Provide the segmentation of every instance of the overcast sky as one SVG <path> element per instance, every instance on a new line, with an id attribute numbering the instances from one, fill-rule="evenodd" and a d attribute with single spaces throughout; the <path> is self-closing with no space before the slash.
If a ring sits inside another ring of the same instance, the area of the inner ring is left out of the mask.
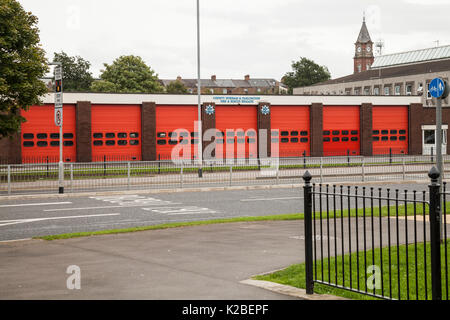
<path id="1" fill-rule="evenodd" d="M 253 78 L 274 78 L 280 80 L 285 73 L 291 70 L 291 62 L 304 56 L 328 67 L 333 78 L 353 73 L 354 45 L 361 27 L 364 11 L 372 42 L 382 38 L 385 43 L 384 54 L 433 47 L 438 39 L 441 46 L 450 44 L 450 26 L 449 22 L 450 0 L 288 0 L 200 0 L 201 52 L 201 77 L 208 78 L 213 74 L 220 78 L 242 79 L 247 73 Z M 53 53 L 63 51 L 70 55 L 78 55 L 91 62 L 93 75 L 98 77 L 105 62 L 109 64 L 120 55 L 139 55 L 163 79 L 197 77 L 196 24 L 196 0 L 19 0 L 23 7 L 38 17 L 41 41 L 49 59 L 53 59 Z"/>

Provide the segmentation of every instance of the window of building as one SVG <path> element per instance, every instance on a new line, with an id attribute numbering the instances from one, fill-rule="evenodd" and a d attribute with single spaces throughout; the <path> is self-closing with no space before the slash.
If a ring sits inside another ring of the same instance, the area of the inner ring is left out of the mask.
<path id="1" fill-rule="evenodd" d="M 389 87 L 384 87 L 384 93 L 387 97 L 390 93 L 390 91 Z"/>
<path id="2" fill-rule="evenodd" d="M 357 66 L 357 71 L 360 72 L 361 72 L 362 68 L 362 67 L 359 63 Z"/>
<path id="3" fill-rule="evenodd" d="M 38 133 L 37 136 L 38 139 L 47 139 L 47 134 L 45 133 Z"/>
<path id="4" fill-rule="evenodd" d="M 374 87 L 374 95 L 379 95 L 380 94 L 379 87 Z"/>
<path id="5" fill-rule="evenodd" d="M 224 89 L 222 90 L 223 94 L 227 94 L 227 89 Z"/>
<path id="6" fill-rule="evenodd" d="M 369 88 L 365 88 L 364 91 L 364 95 L 370 95 L 370 89 Z"/>
<path id="7" fill-rule="evenodd" d="M 30 133 L 24 133 L 23 135 L 23 139 L 34 139 L 34 134 Z"/>
<path id="8" fill-rule="evenodd" d="M 394 89 L 395 96 L 396 95 L 400 95 L 401 91 L 401 87 L 400 85 L 396 85 Z"/>
<path id="9" fill-rule="evenodd" d="M 248 94 L 248 89 L 244 89 L 244 94 Z"/>
<path id="10" fill-rule="evenodd" d="M 359 95 L 359 89 L 356 89 L 355 87 L 354 91 L 354 95 Z"/>
<path id="11" fill-rule="evenodd" d="M 115 138 L 115 133 L 106 133 L 105 137 L 108 138 Z"/>
<path id="12" fill-rule="evenodd" d="M 407 86 L 406 84 L 406 95 L 412 95 L 412 90 L 413 86 L 412 84 L 408 84 Z"/>

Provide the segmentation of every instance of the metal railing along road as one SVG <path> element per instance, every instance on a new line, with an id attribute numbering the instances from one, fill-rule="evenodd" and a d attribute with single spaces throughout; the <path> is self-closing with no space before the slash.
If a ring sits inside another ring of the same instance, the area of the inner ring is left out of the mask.
<path id="1" fill-rule="evenodd" d="M 308 295 L 313 293 L 315 283 L 383 299 L 414 300 L 449 300 L 449 276 L 447 244 L 448 240 L 446 210 L 446 184 L 441 192 L 438 183 L 439 172 L 433 167 L 428 174 L 431 179 L 428 192 L 404 191 L 390 189 L 311 184 L 312 177 L 308 171 L 304 174 L 305 242 L 305 258 L 306 288 Z M 444 203 L 443 226 L 441 234 L 440 201 Z"/>
<path id="2" fill-rule="evenodd" d="M 112 161 L 81 163 L 64 163 L 64 186 L 66 192 L 97 190 L 152 188 L 158 189 L 211 186 L 297 184 L 307 169 L 314 177 L 314 182 L 322 183 L 327 182 L 346 181 L 353 182 L 397 180 L 423 180 L 427 178 L 427 173 L 434 162 L 434 156 L 411 156 L 392 155 L 384 156 L 362 157 L 358 156 L 312 157 L 253 159 L 204 160 L 202 164 L 203 174 L 201 179 L 198 175 L 199 162 L 190 160 L 173 162 L 168 160 L 154 161 Z M 52 192 L 58 190 L 58 164 L 54 162 L 0 165 L 0 194 L 39 192 Z M 444 164 L 450 162 L 450 156 L 444 156 Z"/>

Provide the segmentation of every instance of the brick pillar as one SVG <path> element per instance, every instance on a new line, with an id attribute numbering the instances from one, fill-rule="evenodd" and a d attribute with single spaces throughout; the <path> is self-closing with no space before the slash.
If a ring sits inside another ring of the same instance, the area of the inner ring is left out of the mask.
<path id="1" fill-rule="evenodd" d="M 373 145 L 372 132 L 373 119 L 372 112 L 372 103 L 363 103 L 360 108 L 360 141 L 361 155 L 366 156 L 373 156 Z"/>
<path id="2" fill-rule="evenodd" d="M 311 142 L 310 149 L 310 155 L 314 157 L 319 157 L 323 156 L 323 103 L 313 103 L 310 107 L 310 137 Z"/>
<path id="3" fill-rule="evenodd" d="M 260 152 L 260 142 L 263 137 L 260 137 L 260 129 L 265 129 L 267 132 L 267 138 L 266 143 L 267 149 L 267 157 L 271 156 L 271 104 L 262 102 L 258 104 L 257 117 L 257 130 L 258 140 L 257 138 L 258 143 L 257 147 L 258 153 L 257 152 L 258 158 L 266 156 Z M 269 107 L 268 111 L 266 107 Z"/>
<path id="4" fill-rule="evenodd" d="M 91 121 L 91 101 L 78 101 L 76 105 L 76 142 L 77 162 L 92 162 L 92 144 Z"/>
<path id="5" fill-rule="evenodd" d="M 210 102 L 212 103 L 204 103 L 201 105 L 201 109 L 202 131 L 202 139 L 204 136 L 205 132 L 209 129 L 216 129 L 216 120 L 215 103 Z M 215 138 L 208 141 L 202 141 L 202 149 L 203 153 L 205 150 L 210 144 L 215 143 Z M 215 151 L 213 151 L 211 155 L 211 156 L 215 157 Z M 208 155 L 204 155 L 208 157 L 210 156 L 210 155 L 208 151 Z M 206 160 L 208 159 L 207 157 Z"/>
<path id="6" fill-rule="evenodd" d="M 156 149 L 156 106 L 154 102 L 143 102 L 141 106 L 141 137 L 142 159 L 144 161 L 153 161 L 157 160 Z"/>
<path id="7" fill-rule="evenodd" d="M 421 127 L 425 120 L 424 117 L 424 109 L 422 104 L 411 104 L 409 107 L 409 137 L 408 141 L 409 147 L 408 153 L 411 155 L 418 155 L 422 154 L 422 129 Z"/>
<path id="8" fill-rule="evenodd" d="M 18 164 L 22 163 L 22 158 L 21 135 L 20 131 L 16 133 L 9 137 L 1 138 L 0 141 L 0 164 Z"/>

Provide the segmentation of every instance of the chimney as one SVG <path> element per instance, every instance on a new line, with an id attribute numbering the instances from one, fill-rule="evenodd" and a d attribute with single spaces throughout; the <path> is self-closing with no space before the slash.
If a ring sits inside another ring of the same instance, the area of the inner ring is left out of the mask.
<path id="1" fill-rule="evenodd" d="M 244 79 L 246 80 L 244 81 L 249 81 L 250 79 L 250 75 L 245 75 Z"/>
<path id="2" fill-rule="evenodd" d="M 212 81 L 216 81 L 216 75 L 212 75 L 211 78 Z"/>
<path id="3" fill-rule="evenodd" d="M 177 76 L 177 81 L 181 81 L 182 79 L 182 77 L 181 76 Z"/>

